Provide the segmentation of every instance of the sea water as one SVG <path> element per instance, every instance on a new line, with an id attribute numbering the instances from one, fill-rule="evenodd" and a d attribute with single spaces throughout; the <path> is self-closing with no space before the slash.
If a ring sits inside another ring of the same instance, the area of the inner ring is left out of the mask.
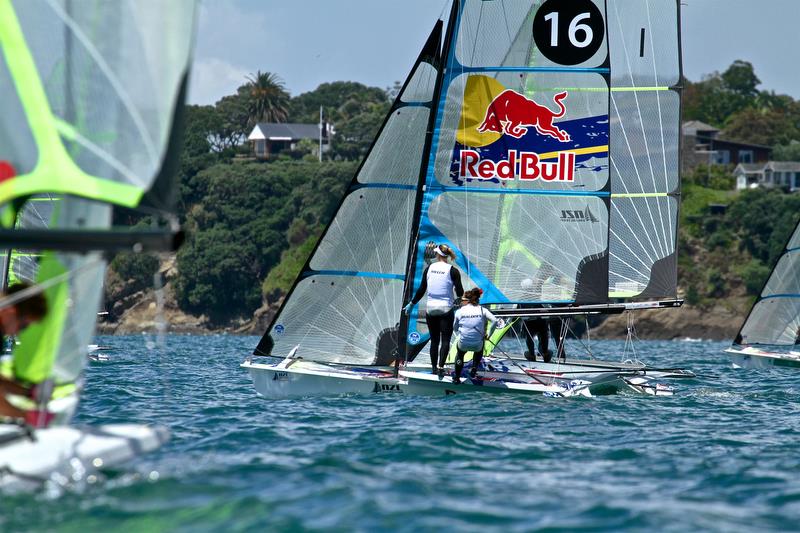
<path id="1" fill-rule="evenodd" d="M 727 344 L 714 342 L 641 342 L 638 356 L 656 366 L 684 366 L 698 373 L 697 380 L 672 382 L 678 389 L 673 397 L 650 397 L 624 394 L 592 398 L 552 398 L 508 395 L 464 394 L 438 398 L 382 395 L 268 401 L 257 396 L 246 372 L 237 366 L 257 343 L 258 338 L 227 336 L 169 336 L 162 347 L 146 336 L 102 337 L 98 342 L 112 346 L 111 360 L 88 367 L 86 390 L 76 419 L 79 424 L 134 422 L 167 425 L 173 437 L 162 449 L 134 460 L 92 485 L 2 498 L 1 531 L 265 531 L 312 530 L 369 531 L 471 530 L 518 531 L 538 530 L 729 531 L 797 530 L 800 519 L 800 370 L 733 370 L 722 351 Z M 592 346 L 598 355 L 617 359 L 624 343 L 598 340 Z"/>

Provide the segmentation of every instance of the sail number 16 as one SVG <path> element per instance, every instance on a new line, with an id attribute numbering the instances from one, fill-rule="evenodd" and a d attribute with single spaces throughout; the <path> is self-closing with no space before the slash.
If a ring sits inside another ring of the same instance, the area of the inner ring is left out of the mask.
<path id="1" fill-rule="evenodd" d="M 593 31 L 590 25 L 580 23 L 582 20 L 590 18 L 591 14 L 587 12 L 578 15 L 570 22 L 568 32 L 569 40 L 572 45 L 579 48 L 584 48 L 591 43 L 593 36 Z M 550 43 L 551 47 L 558 47 L 558 22 L 559 12 L 552 12 L 544 17 L 544 20 L 551 22 L 551 36 Z M 579 31 L 584 33 L 584 39 L 578 39 L 577 35 Z"/>
<path id="2" fill-rule="evenodd" d="M 586 62 L 594 56 L 603 42 L 605 30 L 602 13 L 592 0 L 572 0 L 566 3 L 559 0 L 546 0 L 536 13 L 533 23 L 533 36 L 537 47 L 546 58 L 558 64 L 574 65 Z"/>

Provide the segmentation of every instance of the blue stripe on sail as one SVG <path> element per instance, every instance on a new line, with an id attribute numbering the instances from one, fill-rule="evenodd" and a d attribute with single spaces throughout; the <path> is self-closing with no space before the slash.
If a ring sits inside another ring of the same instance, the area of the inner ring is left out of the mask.
<path id="1" fill-rule="evenodd" d="M 488 189 L 473 187 L 466 187 L 431 185 L 429 191 L 476 193 L 499 194 L 521 194 L 571 196 L 609 197 L 611 193 L 604 191 L 575 191 L 553 190 L 513 189 L 502 189 L 498 188 L 492 189 Z"/>
<path id="2" fill-rule="evenodd" d="M 308 271 L 302 273 L 302 277 L 306 278 L 312 276 L 320 275 L 321 276 L 334 276 L 357 277 L 362 277 L 399 280 L 404 280 L 405 276 L 400 274 L 380 273 L 376 272 L 356 271 L 319 270 Z"/>
<path id="3" fill-rule="evenodd" d="M 497 67 L 474 67 L 460 66 L 460 73 L 489 72 L 566 72 L 570 73 L 577 72 L 606 74 L 610 72 L 610 68 L 563 67 L 550 67 L 515 66 Z"/>
<path id="4" fill-rule="evenodd" d="M 768 299 L 779 298 L 800 298 L 800 293 L 787 293 L 785 294 L 775 294 L 767 296 L 761 297 L 761 301 Z"/>
<path id="5" fill-rule="evenodd" d="M 786 249 L 785 253 L 789 253 L 797 251 L 800 251 L 800 247 L 796 247 L 792 248 Z"/>

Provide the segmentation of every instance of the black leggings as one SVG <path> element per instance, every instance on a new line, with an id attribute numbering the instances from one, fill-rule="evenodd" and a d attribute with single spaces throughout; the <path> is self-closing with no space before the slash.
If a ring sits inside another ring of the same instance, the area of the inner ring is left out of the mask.
<path id="1" fill-rule="evenodd" d="M 459 378 L 461 377 L 461 373 L 463 369 L 464 363 L 464 356 L 468 350 L 464 350 L 459 346 L 457 345 L 456 359 L 455 364 L 455 376 Z M 472 372 L 476 372 L 479 365 L 483 356 L 483 349 L 474 352 L 472 364 Z"/>
<path id="2" fill-rule="evenodd" d="M 425 319 L 430 335 L 430 357 L 432 367 L 443 367 L 446 361 L 450 348 L 451 337 L 453 332 L 454 310 L 451 309 L 447 314 L 431 316 L 427 313 Z"/>

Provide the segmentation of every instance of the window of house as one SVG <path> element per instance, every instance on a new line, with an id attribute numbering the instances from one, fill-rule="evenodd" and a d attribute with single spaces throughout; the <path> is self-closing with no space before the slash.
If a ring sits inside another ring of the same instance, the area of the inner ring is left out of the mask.
<path id="1" fill-rule="evenodd" d="M 715 153 L 715 157 L 714 162 L 717 164 L 730 164 L 730 152 L 726 150 L 717 150 Z"/>
<path id="2" fill-rule="evenodd" d="M 800 188 L 800 172 L 795 172 L 794 175 L 794 186 L 792 186 L 796 189 Z"/>
<path id="3" fill-rule="evenodd" d="M 739 150 L 738 155 L 738 161 L 741 163 L 752 163 L 754 160 L 753 150 Z"/>
<path id="4" fill-rule="evenodd" d="M 266 155 L 266 144 L 265 140 L 256 140 L 255 143 L 255 151 L 256 155 L 261 156 Z"/>

